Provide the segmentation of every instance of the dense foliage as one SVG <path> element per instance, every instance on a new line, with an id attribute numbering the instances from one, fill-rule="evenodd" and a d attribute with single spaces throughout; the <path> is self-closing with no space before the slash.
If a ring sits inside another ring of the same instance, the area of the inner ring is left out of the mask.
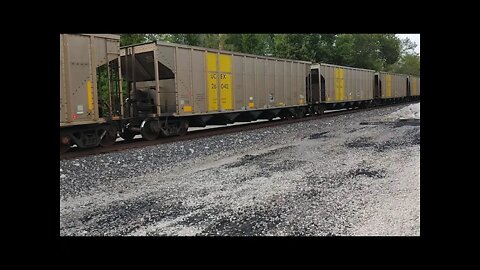
<path id="1" fill-rule="evenodd" d="M 416 75 L 420 75 L 420 56 L 414 52 L 416 44 L 407 39 L 401 40 L 394 34 L 126 34 L 121 36 L 121 46 L 156 40 L 210 48 L 221 49 L 252 54 L 318 62 L 335 64 L 382 71 L 388 71 Z"/>

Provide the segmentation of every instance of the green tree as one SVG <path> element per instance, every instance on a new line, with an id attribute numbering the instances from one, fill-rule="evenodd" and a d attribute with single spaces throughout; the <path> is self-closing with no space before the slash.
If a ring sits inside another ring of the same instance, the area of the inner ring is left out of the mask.
<path id="1" fill-rule="evenodd" d="M 333 45 L 333 50 L 331 51 L 332 55 L 332 64 L 352 66 L 355 63 L 354 59 L 355 43 L 354 36 L 350 34 L 341 34 L 337 36 L 337 37 Z"/>
<path id="2" fill-rule="evenodd" d="M 169 41 L 170 35 L 171 34 L 145 34 L 145 40 L 146 42 L 157 41 Z"/>
<path id="3" fill-rule="evenodd" d="M 401 40 L 393 34 L 128 34 L 120 36 L 122 46 L 149 41 L 158 40 L 188 45 L 217 49 L 221 48 L 232 51 L 261 55 L 265 55 L 283 58 L 336 64 L 369 69 L 390 71 L 398 69 L 400 64 L 411 63 L 413 58 L 402 58 L 413 50 L 417 46 L 408 39 Z"/>
<path id="4" fill-rule="evenodd" d="M 400 56 L 400 41 L 394 34 L 342 34 L 337 36 L 332 54 L 334 63 L 336 64 L 368 69 L 381 70 L 385 70 L 390 68 L 390 66 L 397 62 Z"/>
<path id="5" fill-rule="evenodd" d="M 202 44 L 202 34 L 170 34 L 165 37 L 166 41 L 181 44 L 193 46 L 201 46 Z"/>
<path id="6" fill-rule="evenodd" d="M 269 44 L 272 44 L 271 36 L 267 34 L 225 34 L 225 48 L 223 49 L 239 52 L 260 55 L 265 55 L 269 54 Z"/>
<path id="7" fill-rule="evenodd" d="M 218 49 L 219 47 L 220 42 L 220 38 L 219 34 L 202 34 L 201 33 L 199 46 L 214 49 Z"/>
<path id="8" fill-rule="evenodd" d="M 334 63 L 334 51 L 335 47 L 334 46 L 337 38 L 337 34 L 321 34 L 316 56 L 316 62 L 333 63 Z"/>
<path id="9" fill-rule="evenodd" d="M 381 35 L 376 35 L 379 42 L 379 55 L 380 59 L 382 59 L 386 65 L 391 65 L 398 61 L 400 56 L 401 50 L 401 44 L 400 39 L 393 34 L 385 34 Z"/>
<path id="10" fill-rule="evenodd" d="M 402 55 L 409 54 L 413 54 L 415 53 L 415 49 L 417 46 L 417 44 L 409 39 L 407 36 L 406 38 L 401 40 L 401 53 Z"/>
<path id="11" fill-rule="evenodd" d="M 120 46 L 125 46 L 140 43 L 145 42 L 145 34 L 123 34 L 121 35 L 120 36 Z"/>
<path id="12" fill-rule="evenodd" d="M 274 55 L 272 55 L 276 57 L 287 58 L 291 49 L 290 49 L 288 44 L 287 41 L 287 35 L 285 34 L 276 34 L 274 37 Z"/>
<path id="13" fill-rule="evenodd" d="M 265 34 L 264 37 L 265 46 L 265 50 L 264 51 L 266 56 L 272 56 L 276 55 L 275 46 L 275 34 Z"/>
<path id="14" fill-rule="evenodd" d="M 310 44 L 306 45 L 309 41 L 313 41 L 314 39 L 309 40 L 306 34 L 276 34 L 275 37 L 275 56 L 278 57 L 291 59 L 302 60 L 308 60 L 306 61 L 312 60 L 313 55 L 312 51 L 309 51 Z"/>
<path id="15" fill-rule="evenodd" d="M 414 51 L 417 46 L 418 45 L 410 40 L 410 39 L 406 38 L 401 41 L 401 51 L 402 55 L 398 61 L 393 67 L 394 72 L 413 75 L 420 76 L 420 55 Z"/>
<path id="16" fill-rule="evenodd" d="M 335 34 L 274 34 L 266 36 L 265 40 L 268 50 L 272 55 L 277 57 L 318 62 L 331 63 L 334 58 L 331 56 L 332 48 L 336 38 Z"/>
<path id="17" fill-rule="evenodd" d="M 241 52 L 247 53 L 254 54 L 264 55 L 265 53 L 266 45 L 264 35 L 258 34 L 243 34 L 242 37 L 242 48 Z"/>
<path id="18" fill-rule="evenodd" d="M 405 54 L 399 62 L 398 65 L 395 66 L 394 71 L 397 73 L 414 75 L 416 76 L 420 76 L 420 56 L 416 54 Z"/>
<path id="19" fill-rule="evenodd" d="M 224 40 L 225 44 L 224 49 L 226 50 L 242 52 L 243 44 L 242 38 L 242 34 L 228 34 L 224 35 Z"/>

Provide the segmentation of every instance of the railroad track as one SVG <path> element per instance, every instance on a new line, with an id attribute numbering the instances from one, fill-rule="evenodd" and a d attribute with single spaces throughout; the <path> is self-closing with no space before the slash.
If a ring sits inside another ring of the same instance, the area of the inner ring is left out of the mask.
<path id="1" fill-rule="evenodd" d="M 258 129 L 275 126 L 286 125 L 295 123 L 315 120 L 342 115 L 355 113 L 361 111 L 368 111 L 388 107 L 400 105 L 401 104 L 394 104 L 382 105 L 364 109 L 357 108 L 353 109 L 345 109 L 334 111 L 326 111 L 323 115 L 307 116 L 300 118 L 295 118 L 283 120 L 277 120 L 257 122 L 245 124 L 220 127 L 188 132 L 185 136 L 177 136 L 161 138 L 156 140 L 148 141 L 142 138 L 134 139 L 130 141 L 117 141 L 114 145 L 107 147 L 101 147 L 82 149 L 74 147 L 67 152 L 60 155 L 60 160 L 65 160 L 95 155 L 132 149 L 161 144 L 174 143 L 172 142 L 186 141 L 218 135 Z M 402 104 L 409 104 L 418 102 L 419 101 L 403 102 Z"/>

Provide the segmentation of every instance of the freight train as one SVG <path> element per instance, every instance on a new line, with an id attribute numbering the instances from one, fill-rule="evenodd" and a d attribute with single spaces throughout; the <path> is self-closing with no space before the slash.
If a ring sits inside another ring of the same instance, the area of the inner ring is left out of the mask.
<path id="1" fill-rule="evenodd" d="M 420 98 L 420 77 L 320 63 L 253 55 L 163 42 L 152 42 L 124 47 L 120 47 L 120 36 L 107 34 L 60 34 L 60 153 L 67 151 L 73 145 L 82 148 L 113 145 L 118 137 L 131 141 L 139 133 L 145 140 L 154 140 L 160 137 L 186 134 L 189 127 L 201 127 L 276 118 L 299 118 L 309 115 L 318 115 L 329 109 L 365 107 Z"/>

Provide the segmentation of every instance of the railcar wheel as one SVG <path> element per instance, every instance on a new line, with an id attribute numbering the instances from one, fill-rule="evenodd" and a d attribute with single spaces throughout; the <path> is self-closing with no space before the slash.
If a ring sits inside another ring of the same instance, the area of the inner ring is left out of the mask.
<path id="1" fill-rule="evenodd" d="M 70 149 L 70 144 L 68 136 L 64 135 L 65 134 L 60 134 L 60 154 L 62 154 L 66 152 Z"/>
<path id="2" fill-rule="evenodd" d="M 140 127 L 142 137 L 146 139 L 147 140 L 154 140 L 158 138 L 160 134 L 160 125 L 159 121 L 150 119 L 148 119 L 143 121 Z"/>
<path id="3" fill-rule="evenodd" d="M 295 118 L 303 118 L 305 115 L 303 109 L 297 109 L 295 112 Z"/>
<path id="4" fill-rule="evenodd" d="M 114 126 L 108 126 L 106 129 L 106 133 L 100 142 L 100 145 L 104 147 L 106 147 L 110 146 L 114 144 L 117 138 L 117 128 Z"/>
<path id="5" fill-rule="evenodd" d="M 70 147 L 71 146 L 67 145 L 60 144 L 60 154 L 66 153 L 70 148 Z"/>
<path id="6" fill-rule="evenodd" d="M 179 136 L 184 136 L 188 133 L 188 129 L 189 123 L 187 122 L 182 122 L 180 125 L 179 132 Z"/>
<path id="7" fill-rule="evenodd" d="M 316 111 L 318 115 L 323 115 L 325 110 L 325 107 L 323 106 L 318 106 L 317 109 L 317 111 Z"/>
<path id="8" fill-rule="evenodd" d="M 134 139 L 132 138 L 134 138 L 136 134 L 132 132 L 125 129 L 124 131 L 120 133 L 120 137 L 124 139 L 126 141 L 130 141 Z"/>

